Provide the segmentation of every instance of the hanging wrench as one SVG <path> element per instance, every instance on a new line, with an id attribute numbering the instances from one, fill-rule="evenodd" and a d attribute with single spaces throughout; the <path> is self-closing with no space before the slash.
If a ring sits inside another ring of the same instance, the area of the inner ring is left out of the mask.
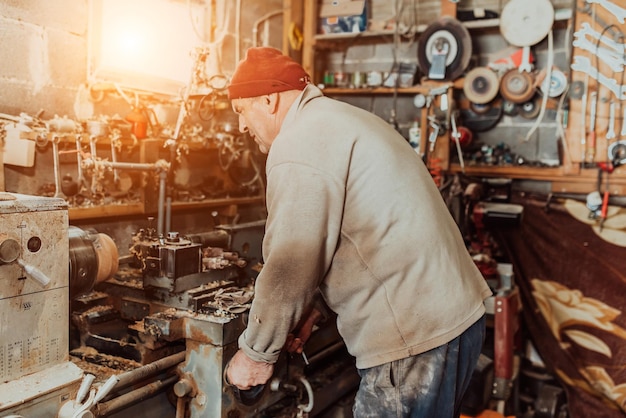
<path id="1" fill-rule="evenodd" d="M 588 74 L 614 93 L 619 100 L 626 100 L 626 86 L 618 84 L 616 80 L 608 77 L 599 72 L 591 63 L 590 58 L 578 55 L 573 57 L 573 61 L 571 65 L 571 70 L 582 72 Z"/>
<path id="2" fill-rule="evenodd" d="M 587 3 L 599 4 L 609 12 L 614 15 L 619 22 L 623 24 L 626 23 L 626 9 L 623 8 L 607 0 L 586 0 Z"/>
<path id="3" fill-rule="evenodd" d="M 519 73 L 526 72 L 532 72 L 533 67 L 530 60 L 530 46 L 523 46 L 522 51 L 522 57 L 521 62 L 518 68 Z"/>
<path id="4" fill-rule="evenodd" d="M 606 134 L 606 138 L 607 140 L 611 140 L 615 138 L 616 136 L 614 127 L 615 125 L 615 102 L 611 101 L 610 106 L 609 126 Z"/>
<path id="5" fill-rule="evenodd" d="M 609 37 L 604 35 L 601 36 L 601 33 L 594 30 L 591 25 L 587 22 L 582 22 L 579 31 L 577 31 L 573 34 L 574 38 L 587 37 L 588 34 L 592 38 L 603 43 L 615 51 L 617 54 L 622 55 L 624 52 L 624 44 L 615 41 Z"/>
<path id="6" fill-rule="evenodd" d="M 595 129 L 596 121 L 597 92 L 592 92 L 590 95 L 590 116 L 589 139 L 588 143 L 589 147 L 589 151 L 588 154 L 592 163 L 595 157 L 596 137 Z"/>
<path id="7" fill-rule="evenodd" d="M 624 69 L 624 59 L 622 54 L 618 54 L 610 49 L 599 47 L 585 37 L 579 37 L 572 42 L 573 46 L 589 52 L 596 55 L 615 72 L 622 72 Z"/>

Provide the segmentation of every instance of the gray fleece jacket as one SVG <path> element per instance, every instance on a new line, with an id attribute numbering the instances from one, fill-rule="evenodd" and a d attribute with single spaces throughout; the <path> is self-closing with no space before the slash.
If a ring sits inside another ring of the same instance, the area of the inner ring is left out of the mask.
<path id="1" fill-rule="evenodd" d="M 454 339 L 485 313 L 483 300 L 492 293 L 469 255 L 460 233 L 426 167 L 404 138 L 380 118 L 365 110 L 324 96 L 316 86 L 309 85 L 289 111 L 268 155 L 266 168 L 268 217 L 263 245 L 264 266 L 255 283 L 255 295 L 246 329 L 239 339 L 239 345 L 250 358 L 257 361 L 276 362 L 289 332 L 296 326 L 318 288 L 330 308 L 337 313 L 337 325 L 350 353 L 356 357 L 358 368 L 367 368 L 427 351 Z"/>

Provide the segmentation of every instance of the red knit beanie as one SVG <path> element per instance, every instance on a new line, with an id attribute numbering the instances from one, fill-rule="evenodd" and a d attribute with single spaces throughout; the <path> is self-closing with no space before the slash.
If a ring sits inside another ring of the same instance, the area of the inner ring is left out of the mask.
<path id="1" fill-rule="evenodd" d="M 289 57 L 282 54 L 279 50 L 269 47 L 252 47 L 247 50 L 246 57 L 238 64 L 228 87 L 228 99 L 256 97 L 268 94 L 290 90 L 303 90 L 311 79 L 303 67 Z"/>

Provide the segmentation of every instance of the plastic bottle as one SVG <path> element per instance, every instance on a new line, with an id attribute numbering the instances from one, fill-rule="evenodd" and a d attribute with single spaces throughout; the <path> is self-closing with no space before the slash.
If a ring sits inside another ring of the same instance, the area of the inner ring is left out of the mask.
<path id="1" fill-rule="evenodd" d="M 421 131 L 419 123 L 417 120 L 414 120 L 410 128 L 409 129 L 409 143 L 413 148 L 415 151 L 419 153 L 421 136 Z"/>

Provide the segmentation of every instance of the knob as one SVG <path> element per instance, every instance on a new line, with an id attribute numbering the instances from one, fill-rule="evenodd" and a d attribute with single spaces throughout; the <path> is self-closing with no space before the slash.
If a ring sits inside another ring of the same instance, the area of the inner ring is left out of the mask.
<path id="1" fill-rule="evenodd" d="M 5 238 L 0 244 L 0 262 L 7 264 L 11 263 L 17 260 L 19 257 L 21 250 L 20 244 L 14 239 L 10 238 Z"/>

